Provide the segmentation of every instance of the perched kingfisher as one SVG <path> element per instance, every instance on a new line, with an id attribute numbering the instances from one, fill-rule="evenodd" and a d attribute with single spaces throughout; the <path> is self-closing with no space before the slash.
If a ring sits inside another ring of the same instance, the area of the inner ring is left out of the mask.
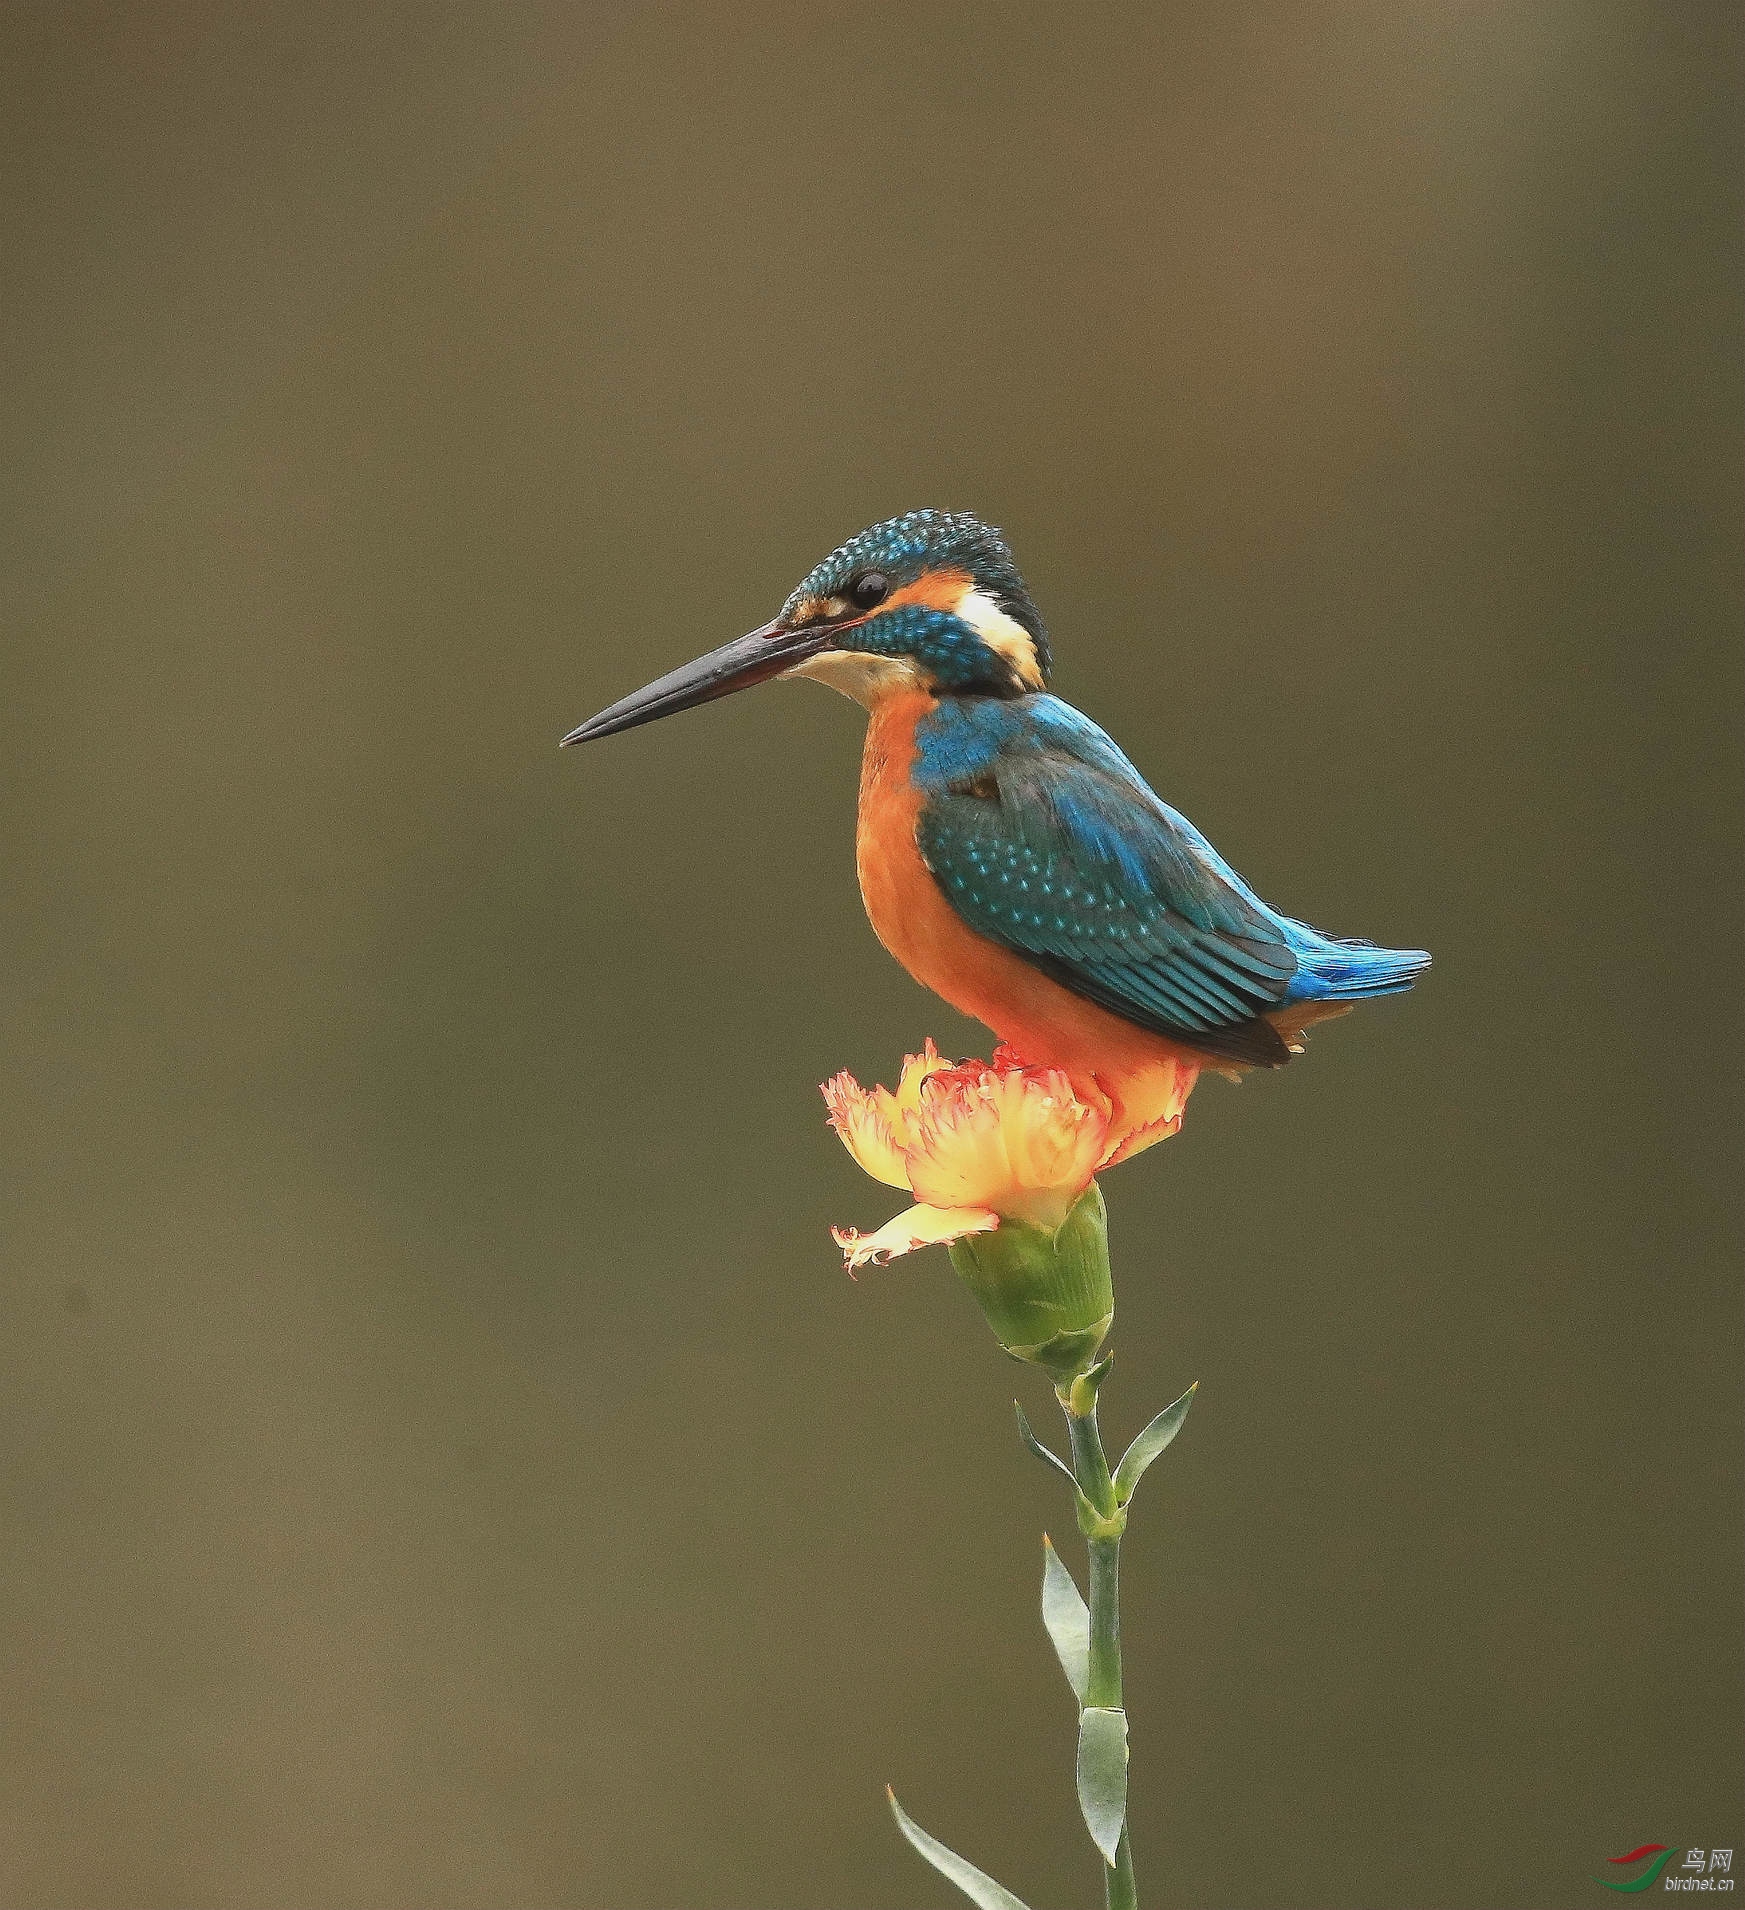
<path id="1" fill-rule="evenodd" d="M 863 704 L 869 715 L 860 786 L 856 863 L 866 909 L 879 940 L 918 981 L 992 1030 L 1023 1061 L 1064 1071 L 1080 1092 L 1103 1097 L 1128 1153 L 1171 1130 L 1201 1066 L 1228 1073 L 1281 1065 L 1302 1049 L 1302 1030 L 1362 999 L 1405 991 L 1430 963 L 1428 954 L 1331 937 L 1268 906 L 1185 818 L 1159 799 L 1112 740 L 1087 717 L 1048 692 L 1052 658 L 1046 629 L 1000 533 L 969 514 L 919 509 L 862 531 L 811 570 L 770 623 L 662 677 L 571 731 L 564 745 L 595 740 L 778 676 L 817 679 Z"/>

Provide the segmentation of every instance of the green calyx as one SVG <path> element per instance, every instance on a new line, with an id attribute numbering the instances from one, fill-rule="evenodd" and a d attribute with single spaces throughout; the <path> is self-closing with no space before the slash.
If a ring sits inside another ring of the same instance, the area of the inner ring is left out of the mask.
<path id="1" fill-rule="evenodd" d="M 1091 1368 L 1113 1321 L 1114 1306 L 1105 1206 L 1099 1187 L 1093 1181 L 1055 1232 L 1007 1218 L 993 1231 L 954 1241 L 949 1250 L 954 1267 L 978 1300 L 997 1338 L 1012 1357 L 1043 1367 L 1059 1388 Z"/>

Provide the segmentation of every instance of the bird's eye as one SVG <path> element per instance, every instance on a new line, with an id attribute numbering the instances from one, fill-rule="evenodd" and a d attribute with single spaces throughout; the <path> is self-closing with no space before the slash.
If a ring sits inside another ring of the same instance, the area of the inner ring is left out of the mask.
<path id="1" fill-rule="evenodd" d="M 890 590 L 889 580 L 884 574 L 876 571 L 869 571 L 856 576 L 850 584 L 847 593 L 854 606 L 861 610 L 871 610 L 884 601 Z"/>

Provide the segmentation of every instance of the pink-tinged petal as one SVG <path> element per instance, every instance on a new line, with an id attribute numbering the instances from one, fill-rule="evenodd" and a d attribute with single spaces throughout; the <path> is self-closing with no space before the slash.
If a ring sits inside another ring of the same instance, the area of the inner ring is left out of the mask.
<path id="1" fill-rule="evenodd" d="M 823 1084 L 822 1092 L 827 1104 L 829 1122 L 858 1164 L 872 1177 L 906 1192 L 911 1192 L 903 1155 L 878 1097 L 890 1098 L 883 1088 L 868 1093 L 845 1071 Z"/>
<path id="2" fill-rule="evenodd" d="M 1021 1189 L 1069 1190 L 1075 1200 L 1097 1170 L 1105 1150 L 1108 1124 L 1104 1111 L 1078 1100 L 1067 1077 L 1058 1071 L 1038 1071 L 1008 1078 L 1002 1085 L 1001 1116 L 1015 1181 Z"/>
<path id="3" fill-rule="evenodd" d="M 847 1268 L 851 1273 L 870 1263 L 880 1263 L 927 1245 L 947 1243 L 969 1235 L 993 1230 L 999 1223 L 999 1215 L 986 1209 L 966 1207 L 946 1208 L 920 1204 L 906 1210 L 872 1234 L 864 1236 L 850 1229 L 832 1229 L 832 1237 L 845 1254 Z"/>
<path id="4" fill-rule="evenodd" d="M 1122 1163 L 1137 1153 L 1178 1132 L 1182 1124 L 1182 1116 L 1179 1112 L 1174 1115 L 1128 1133 L 1109 1153 L 1102 1165 L 1113 1166 Z"/>
<path id="5" fill-rule="evenodd" d="M 1111 1122 L 1104 1166 L 1114 1165 L 1179 1131 L 1186 1103 L 1202 1071 L 1194 1064 L 1172 1058 L 1127 1076 L 1123 1081 L 1120 1120 Z"/>
<path id="6" fill-rule="evenodd" d="M 924 1092 L 929 1081 L 942 1072 L 950 1071 L 956 1065 L 939 1056 L 932 1039 L 928 1038 L 921 1053 L 905 1056 L 897 1090 L 893 1092 L 880 1086 L 872 1092 L 880 1113 L 888 1123 L 897 1148 L 904 1149 L 911 1145 L 919 1122 L 923 1117 Z"/>
<path id="7" fill-rule="evenodd" d="M 905 1158 L 911 1187 L 924 1203 L 941 1207 L 997 1207 L 1002 1195 L 1011 1190 L 1012 1178 L 997 1110 L 976 1085 L 955 1080 L 949 1084 L 936 1083 Z"/>
<path id="8" fill-rule="evenodd" d="M 911 1186 L 924 1201 L 941 1206 L 979 1205 L 1048 1228 L 1057 1227 L 1095 1174 L 1108 1148 L 1107 1108 L 1080 1100 L 1063 1072 L 1019 1067 L 1008 1056 L 1002 1065 L 968 1064 L 930 1082 L 913 1143 L 905 1150 Z"/>

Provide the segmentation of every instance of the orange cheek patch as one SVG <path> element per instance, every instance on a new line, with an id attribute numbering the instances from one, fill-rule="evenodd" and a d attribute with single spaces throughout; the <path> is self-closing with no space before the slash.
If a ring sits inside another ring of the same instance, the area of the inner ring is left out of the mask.
<path id="1" fill-rule="evenodd" d="M 943 569 L 928 572 L 894 592 L 879 607 L 879 614 L 903 605 L 917 604 L 951 613 L 955 611 L 965 592 L 973 586 L 973 580 L 968 572 L 957 569 Z"/>

